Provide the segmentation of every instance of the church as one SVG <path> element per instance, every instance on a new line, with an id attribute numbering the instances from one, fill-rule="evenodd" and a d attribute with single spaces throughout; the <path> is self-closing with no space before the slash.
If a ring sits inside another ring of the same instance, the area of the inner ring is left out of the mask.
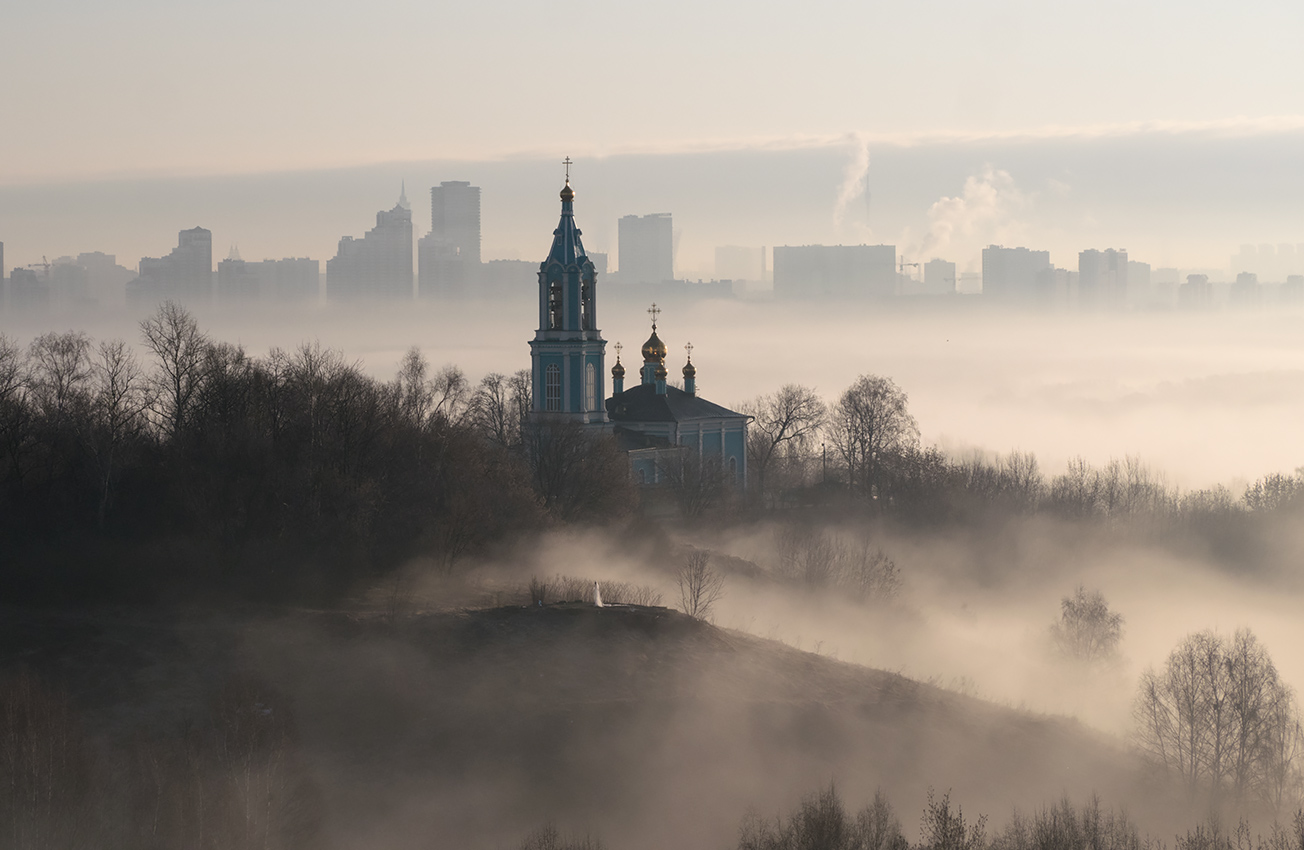
<path id="1" fill-rule="evenodd" d="M 550 250 L 538 273 L 539 326 L 531 343 L 533 416 L 565 418 L 610 433 L 630 460 L 631 473 L 638 483 L 649 486 L 665 482 L 668 471 L 688 461 L 717 465 L 727 480 L 737 486 L 746 485 L 746 442 L 749 417 L 699 397 L 696 392 L 696 368 L 691 361 L 691 345 L 684 346 L 688 354 L 682 370 L 683 388 L 667 385 L 667 347 L 657 334 L 658 307 L 651 305 L 652 333 L 642 347 L 638 383 L 625 389 L 625 370 L 616 345 L 617 359 L 611 370 L 611 396 L 605 396 L 605 342 L 598 327 L 596 269 L 585 252 L 574 215 L 574 194 L 567 175 L 561 194 L 561 215 Z"/>

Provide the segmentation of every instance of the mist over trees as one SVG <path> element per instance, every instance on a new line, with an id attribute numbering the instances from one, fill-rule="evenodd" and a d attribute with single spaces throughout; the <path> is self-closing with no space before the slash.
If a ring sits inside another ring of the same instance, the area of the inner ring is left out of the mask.
<path id="1" fill-rule="evenodd" d="M 1209 630 L 1189 635 L 1173 650 L 1161 670 L 1147 670 L 1142 676 L 1134 709 L 1139 747 L 1155 771 L 1179 780 L 1190 799 L 1207 801 L 1215 813 L 1227 807 L 1242 811 L 1248 806 L 1265 807 L 1274 814 L 1298 802 L 1303 777 L 1301 723 L 1294 692 L 1280 678 L 1268 652 L 1249 629 L 1240 629 L 1229 639 Z"/>

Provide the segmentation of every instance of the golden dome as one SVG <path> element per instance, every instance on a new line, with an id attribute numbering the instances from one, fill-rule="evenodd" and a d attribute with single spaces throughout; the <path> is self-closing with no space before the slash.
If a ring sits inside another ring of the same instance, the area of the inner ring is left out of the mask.
<path id="1" fill-rule="evenodd" d="M 612 377 L 616 379 L 623 379 L 625 375 L 625 370 L 618 357 L 618 360 L 611 370 Z"/>
<path id="2" fill-rule="evenodd" d="M 652 334 L 642 347 L 642 353 L 645 363 L 658 362 L 664 360 L 667 354 L 667 348 L 657 335 L 655 326 L 654 324 Z"/>
<path id="3" fill-rule="evenodd" d="M 560 197 L 563 202 L 572 202 L 574 197 L 574 192 L 570 185 L 568 179 L 560 194 Z"/>
<path id="4" fill-rule="evenodd" d="M 695 378 L 696 370 L 690 359 L 683 368 L 682 372 L 685 379 L 690 379 Z"/>
<path id="5" fill-rule="evenodd" d="M 663 363 L 658 363 L 658 364 L 654 373 L 656 380 L 661 381 L 665 381 L 668 373 Z"/>

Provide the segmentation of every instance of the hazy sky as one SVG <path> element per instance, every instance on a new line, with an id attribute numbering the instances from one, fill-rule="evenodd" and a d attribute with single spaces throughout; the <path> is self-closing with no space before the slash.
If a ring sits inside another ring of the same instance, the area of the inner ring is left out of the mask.
<path id="1" fill-rule="evenodd" d="M 308 254 L 325 260 L 342 234 L 361 234 L 407 178 L 419 233 L 429 224 L 421 196 L 439 179 L 472 179 L 486 185 L 485 255 L 538 254 L 535 214 L 555 204 L 556 160 L 574 155 L 595 248 L 609 248 L 618 214 L 671 210 L 682 233 L 680 272 L 709 277 L 713 245 L 885 240 L 917 255 L 934 250 L 966 264 L 981 240 L 1039 242 L 1064 267 L 1082 247 L 1126 247 L 1159 265 L 1221 265 L 1239 242 L 1304 242 L 1297 188 L 1304 124 L 1304 4 L 1153 2 L 841 2 L 469 3 L 222 2 L 15 0 L 6 4 L 0 66 L 0 106 L 8 118 L 0 146 L 0 235 L 15 263 L 77 250 L 115 251 L 126 264 L 167 251 L 181 227 L 210 226 L 220 251 L 239 243 L 246 258 Z M 962 199 L 981 220 L 943 251 L 929 235 L 943 198 Z M 797 193 L 711 195 L 740 186 L 765 187 L 781 168 Z M 254 182 L 196 184 L 196 178 L 275 173 L 269 188 Z M 850 188 L 866 163 L 876 216 Z M 319 189 L 311 202 L 297 183 L 354 183 L 355 191 Z M 277 239 L 258 216 L 280 215 Z M 24 189 L 64 194 L 34 202 Z"/>

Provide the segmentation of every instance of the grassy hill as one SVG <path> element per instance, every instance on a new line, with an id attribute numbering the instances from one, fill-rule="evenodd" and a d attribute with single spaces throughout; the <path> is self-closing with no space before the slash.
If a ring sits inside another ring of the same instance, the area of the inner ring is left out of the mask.
<path id="1" fill-rule="evenodd" d="M 884 672 L 848 664 L 700 622 L 664 608 L 563 603 L 398 617 L 324 612 L 162 615 L 128 610 L 49 614 L 9 611 L 0 623 L 0 649 L 8 667 L 25 666 L 67 697 L 99 760 L 98 781 L 131 787 L 141 740 L 158 751 L 211 728 L 218 743 L 204 763 L 205 776 L 260 770 L 304 838 L 283 837 L 283 846 L 416 848 L 511 846 L 528 830 L 551 818 L 566 827 L 595 830 L 613 847 L 727 847 L 734 839 L 740 818 L 749 807 L 770 815 L 833 778 L 849 801 L 865 800 L 881 785 L 904 815 L 908 834 L 928 786 L 946 790 L 967 810 L 1003 817 L 1010 809 L 1099 790 L 1110 801 L 1138 801 L 1134 768 L 1118 744 L 1071 721 L 1010 710 Z M 232 766 L 233 740 L 258 755 Z M 142 806 L 174 792 L 145 790 Z M 249 783 L 222 780 L 247 796 Z"/>

